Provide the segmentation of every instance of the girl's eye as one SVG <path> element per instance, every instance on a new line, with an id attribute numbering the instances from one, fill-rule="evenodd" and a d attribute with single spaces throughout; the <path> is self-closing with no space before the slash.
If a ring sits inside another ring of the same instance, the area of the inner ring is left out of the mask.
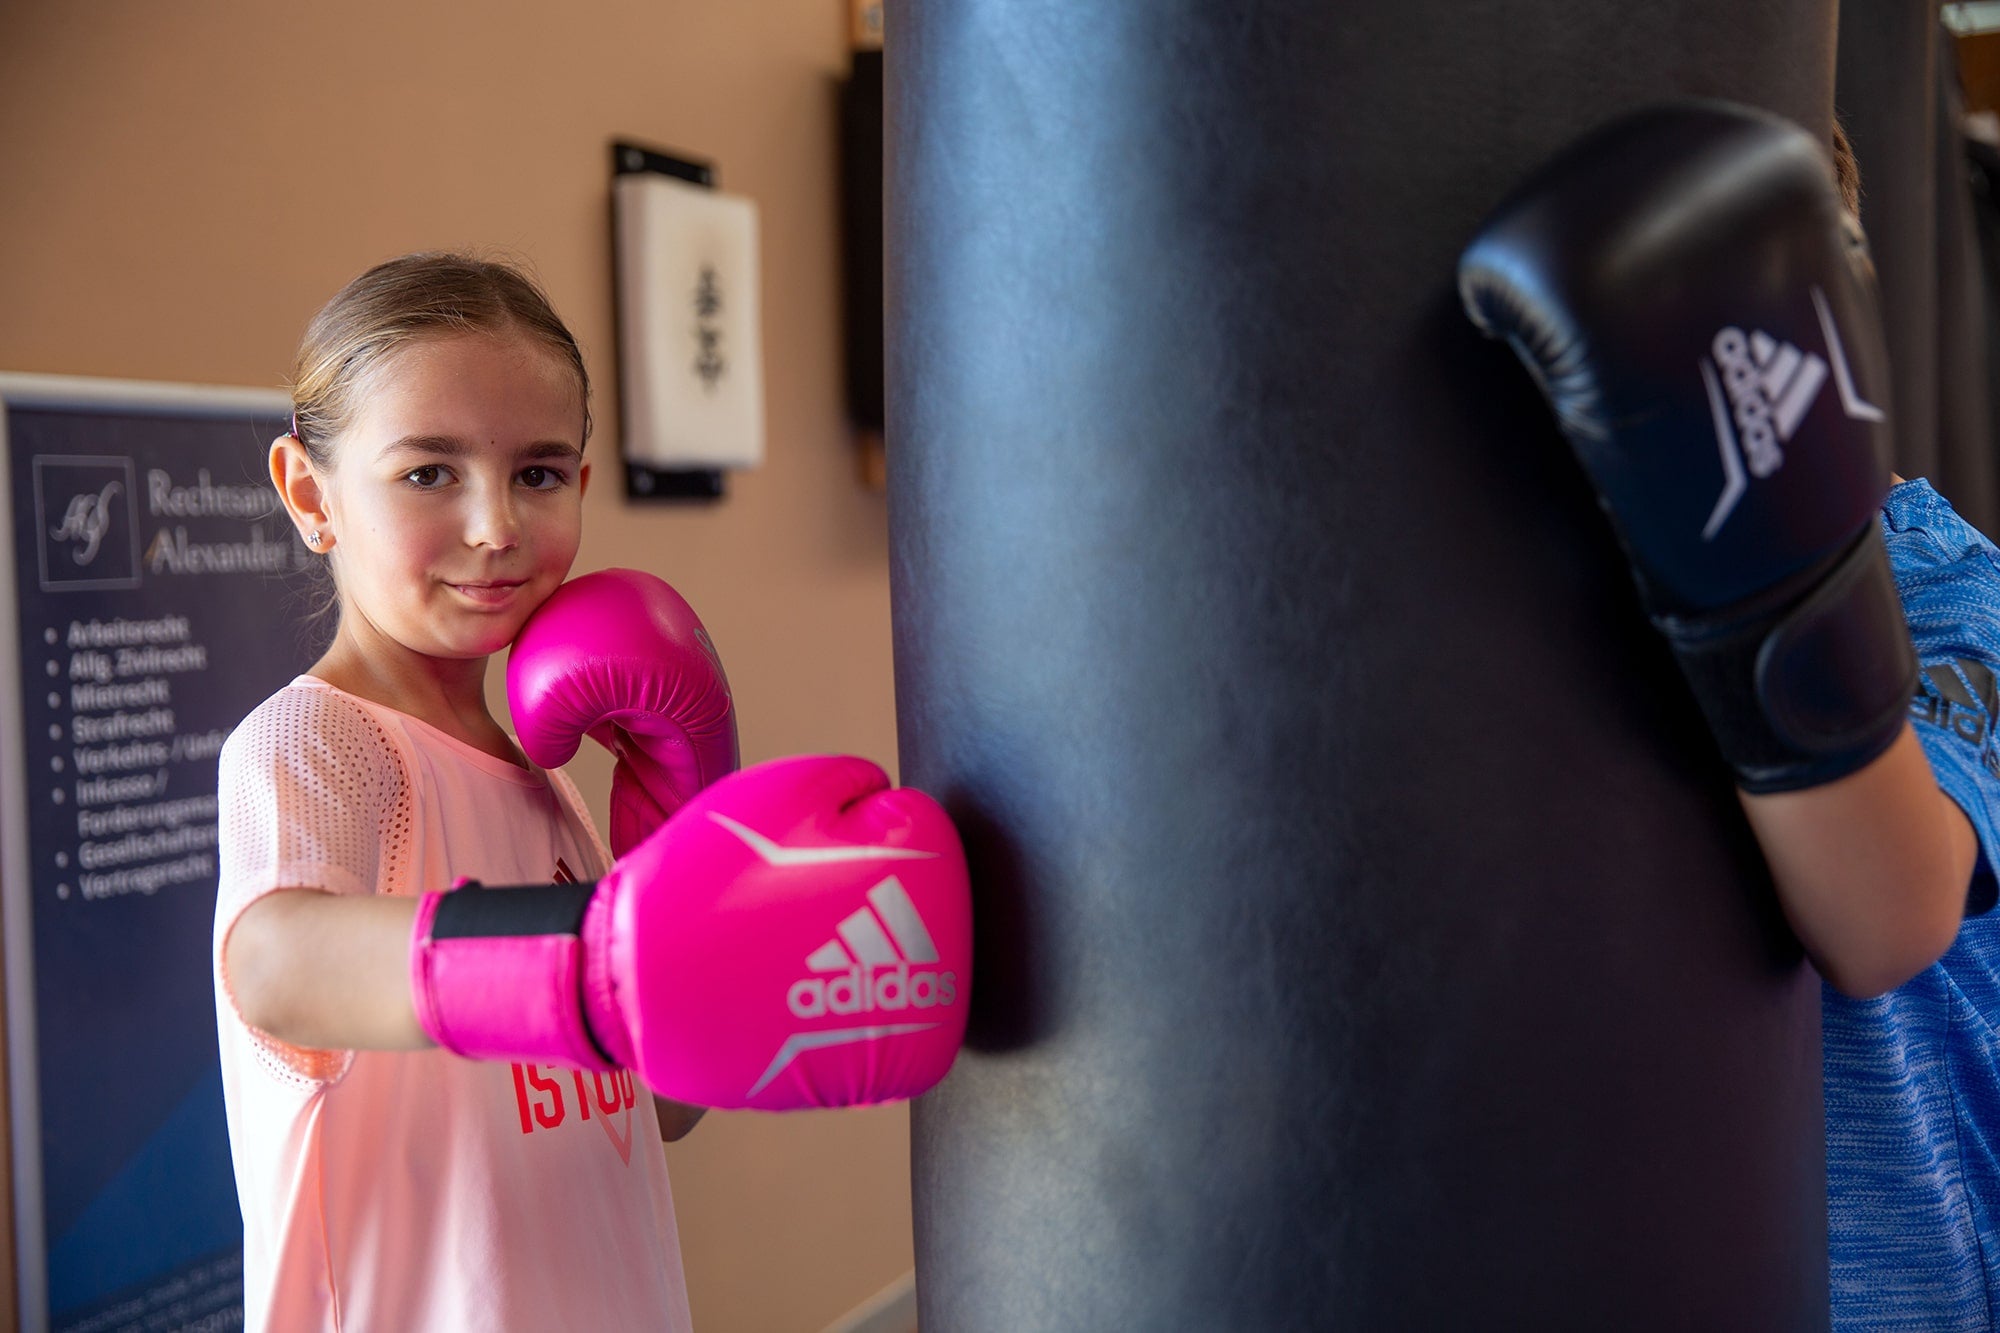
<path id="1" fill-rule="evenodd" d="M 414 469 L 406 474 L 406 480 L 419 488 L 435 488 L 443 479 L 443 469 L 437 465 L 426 465 Z"/>
<path id="2" fill-rule="evenodd" d="M 551 489 L 563 484 L 565 477 L 561 472 L 551 468 L 540 466 L 531 466 L 522 471 L 521 480 L 527 486 L 533 489 Z"/>

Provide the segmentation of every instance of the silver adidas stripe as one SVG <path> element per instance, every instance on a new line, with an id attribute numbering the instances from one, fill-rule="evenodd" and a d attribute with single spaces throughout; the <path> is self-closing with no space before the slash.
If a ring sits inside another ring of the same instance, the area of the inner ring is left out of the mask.
<path id="1" fill-rule="evenodd" d="M 752 1098 L 768 1085 L 798 1056 L 810 1050 L 925 1031 L 939 1025 L 934 1023 L 863 1027 L 794 1034 L 783 1043 L 767 1070 L 745 1095 Z"/>

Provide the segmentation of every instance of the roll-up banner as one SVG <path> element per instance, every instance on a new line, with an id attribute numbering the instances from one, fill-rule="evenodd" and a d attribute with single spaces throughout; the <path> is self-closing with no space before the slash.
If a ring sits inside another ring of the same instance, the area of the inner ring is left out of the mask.
<path id="1" fill-rule="evenodd" d="M 233 1329 L 242 1323 L 241 1220 L 230 1162 L 219 1070 L 210 959 L 217 874 L 217 753 L 238 720 L 308 663 L 309 557 L 278 505 L 264 465 L 269 442 L 284 431 L 290 404 L 280 392 L 0 374 L 0 471 L 10 491 L 0 519 L 0 902 L 4 903 L 5 981 L 17 1316 L 24 1331 Z"/>

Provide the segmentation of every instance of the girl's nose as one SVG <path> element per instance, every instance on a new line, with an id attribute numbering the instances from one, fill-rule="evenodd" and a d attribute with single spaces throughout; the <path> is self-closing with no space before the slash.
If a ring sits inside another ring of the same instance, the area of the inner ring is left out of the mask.
<path id="1" fill-rule="evenodd" d="M 496 491 L 485 493 L 474 500 L 468 519 L 466 538 L 468 545 L 505 551 L 517 545 L 520 539 L 521 528 L 514 498 L 509 487 L 501 487 Z"/>

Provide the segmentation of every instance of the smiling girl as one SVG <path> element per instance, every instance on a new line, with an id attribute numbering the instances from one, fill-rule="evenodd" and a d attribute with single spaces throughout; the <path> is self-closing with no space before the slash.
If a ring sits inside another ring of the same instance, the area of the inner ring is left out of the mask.
<path id="1" fill-rule="evenodd" d="M 253 1329 L 685 1329 L 689 1323 L 671 1195 L 659 1140 L 686 1132 L 700 1112 L 641 1094 L 630 1073 L 462 1059 L 433 1044 L 412 1008 L 408 946 L 419 896 L 465 875 L 499 885 L 594 880 L 610 861 L 568 779 L 530 764 L 485 706 L 485 666 L 568 575 L 580 541 L 590 386 L 578 345 L 534 284 L 512 268 L 453 254 L 417 254 L 377 266 L 347 286 L 311 321 L 294 367 L 295 426 L 270 448 L 270 476 L 307 546 L 328 562 L 340 612 L 332 643 L 313 667 L 264 702 L 231 737 L 220 760 L 222 869 L 214 936 L 218 1023 L 231 1142 L 245 1222 L 246 1325 Z"/>

